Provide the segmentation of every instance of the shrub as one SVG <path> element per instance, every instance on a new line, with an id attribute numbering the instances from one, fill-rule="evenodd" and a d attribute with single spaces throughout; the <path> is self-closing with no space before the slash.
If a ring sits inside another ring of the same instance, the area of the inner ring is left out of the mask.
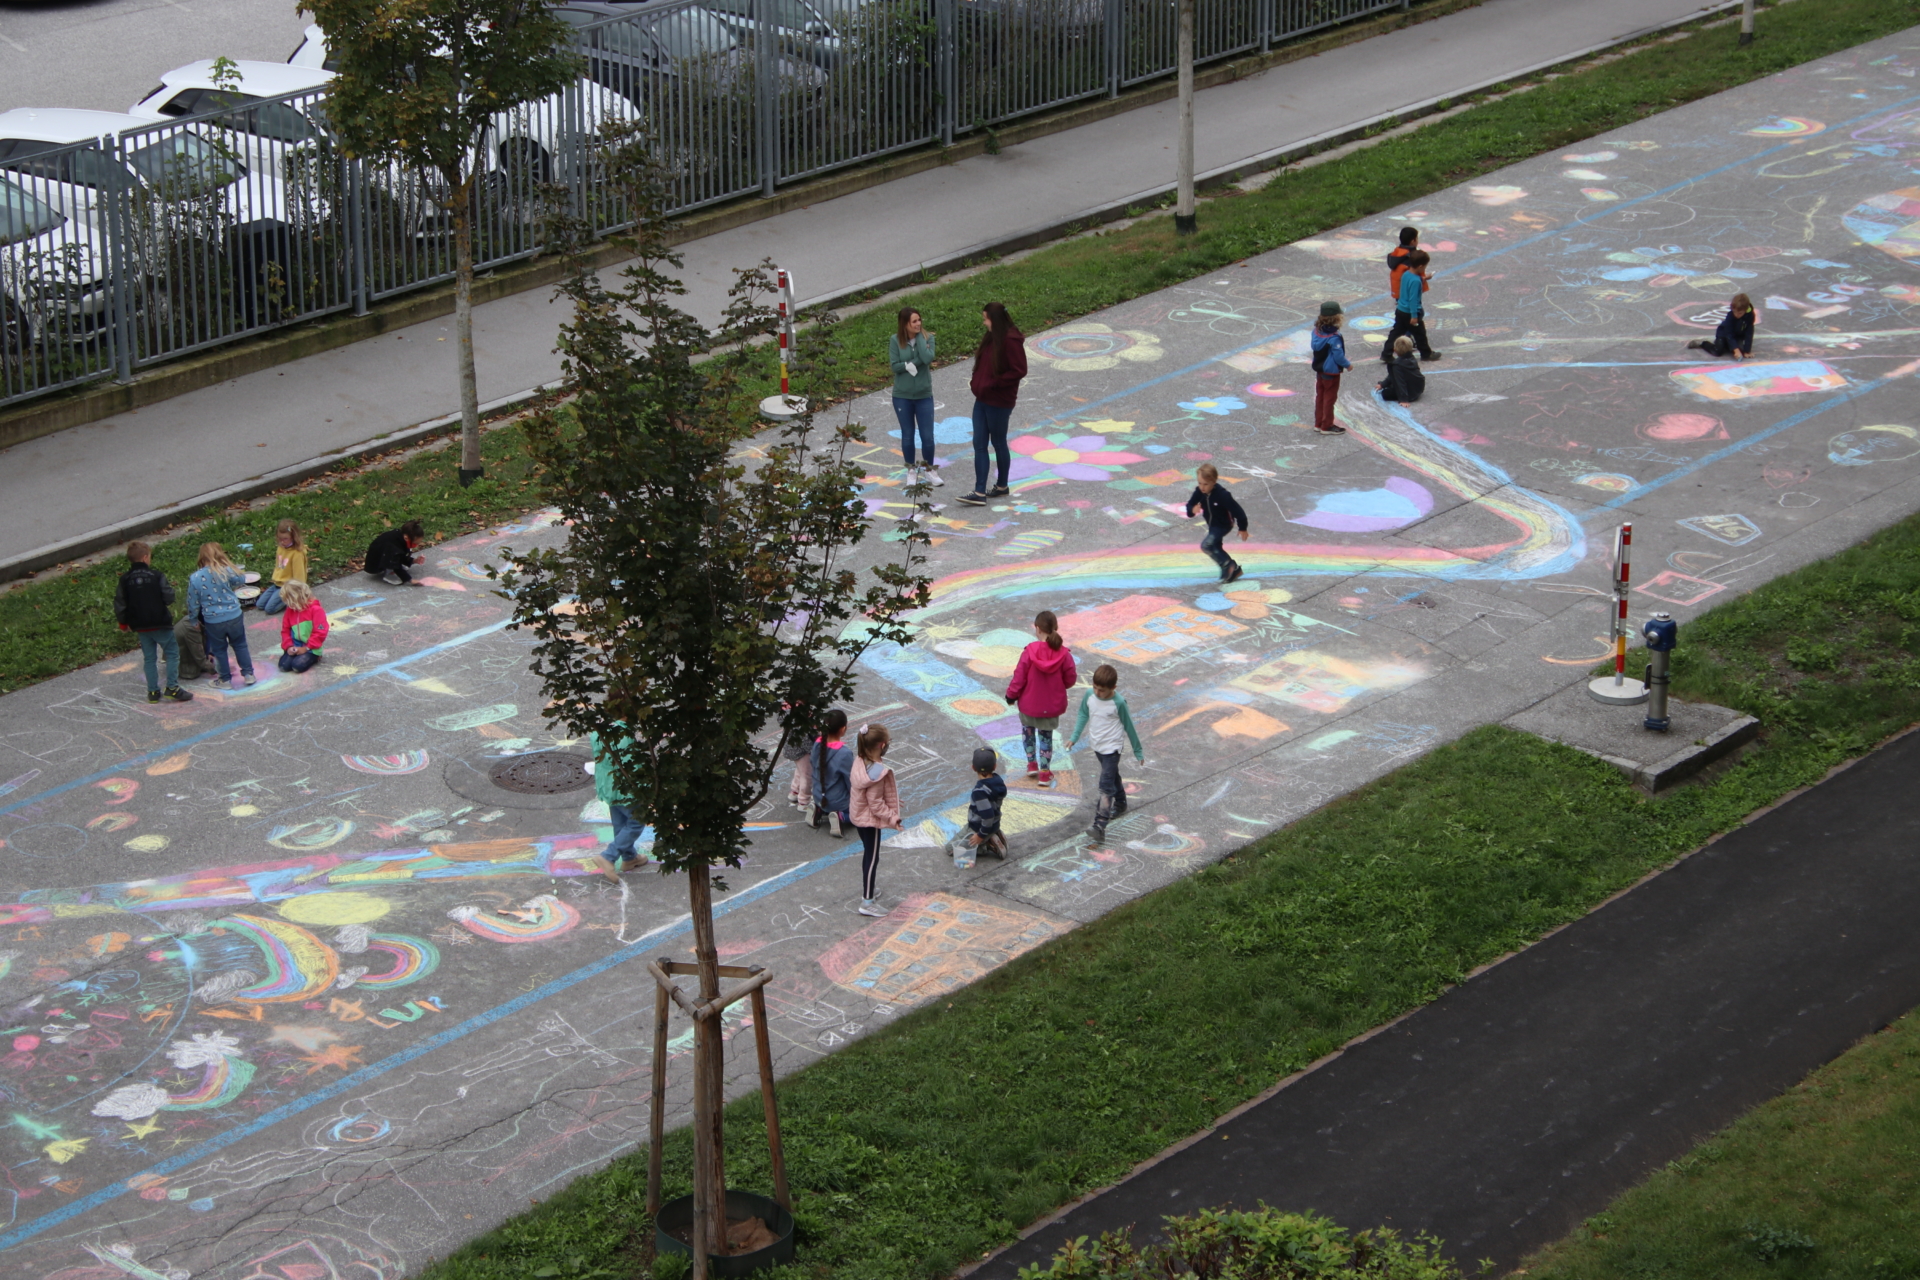
<path id="1" fill-rule="evenodd" d="M 1062 1247 L 1048 1267 L 1023 1267 L 1019 1280 L 1233 1280 L 1319 1280 L 1323 1277 L 1371 1277 L 1380 1280 L 1458 1280 L 1462 1273 L 1440 1254 L 1440 1242 L 1424 1235 L 1409 1243 L 1389 1228 L 1351 1233 L 1326 1218 L 1280 1211 L 1264 1206 L 1252 1212 L 1211 1209 L 1164 1219 L 1165 1241 L 1137 1251 L 1128 1232 L 1109 1232 L 1091 1247 L 1083 1236 Z"/>

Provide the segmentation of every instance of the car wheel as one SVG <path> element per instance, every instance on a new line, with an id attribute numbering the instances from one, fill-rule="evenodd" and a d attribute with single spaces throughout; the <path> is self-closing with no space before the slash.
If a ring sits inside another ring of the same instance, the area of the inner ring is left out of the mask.
<path id="1" fill-rule="evenodd" d="M 512 188 L 520 194 L 530 194 L 535 187 L 548 184 L 552 179 L 552 162 L 546 150 L 537 143 L 527 139 L 511 139 L 501 144 L 500 161 L 508 176 Z"/>

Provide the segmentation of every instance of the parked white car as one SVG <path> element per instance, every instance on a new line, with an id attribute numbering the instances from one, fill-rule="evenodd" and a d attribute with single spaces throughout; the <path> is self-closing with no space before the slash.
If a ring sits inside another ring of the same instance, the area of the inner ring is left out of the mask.
<path id="1" fill-rule="evenodd" d="M 202 122 L 200 127 L 217 132 L 247 165 L 284 177 L 293 176 L 288 160 L 296 153 L 312 151 L 325 132 L 321 95 L 333 73 L 263 61 L 233 62 L 234 78 L 226 85 L 214 80 L 214 60 L 204 60 L 171 70 L 162 77 L 162 83 L 129 108 L 129 114 L 147 122 L 228 113 Z M 310 97 L 289 102 L 279 100 L 298 93 Z"/>
<path id="2" fill-rule="evenodd" d="M 13 362 L 52 339 L 76 340 L 106 321 L 111 313 L 111 296 L 104 252 L 86 223 L 69 217 L 25 188 L 0 176 L 0 362 Z"/>

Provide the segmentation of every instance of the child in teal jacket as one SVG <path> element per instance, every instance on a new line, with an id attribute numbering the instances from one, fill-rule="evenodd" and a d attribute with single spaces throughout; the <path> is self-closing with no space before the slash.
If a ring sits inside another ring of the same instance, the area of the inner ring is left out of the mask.
<path id="1" fill-rule="evenodd" d="M 1096 815 L 1089 833 L 1094 843 L 1104 843 L 1106 828 L 1112 818 L 1126 812 L 1127 802 L 1119 771 L 1122 734 L 1131 746 L 1137 762 L 1144 763 L 1144 754 L 1124 696 L 1117 692 L 1118 671 L 1110 665 L 1102 664 L 1092 675 L 1092 688 L 1083 696 L 1068 746 L 1069 751 L 1091 727 L 1092 746 L 1101 767 Z"/>

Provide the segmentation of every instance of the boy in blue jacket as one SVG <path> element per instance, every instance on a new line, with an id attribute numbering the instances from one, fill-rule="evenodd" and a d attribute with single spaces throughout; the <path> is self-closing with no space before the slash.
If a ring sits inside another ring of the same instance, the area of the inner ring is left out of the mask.
<path id="1" fill-rule="evenodd" d="M 1391 363 L 1396 340 L 1403 335 L 1411 338 L 1418 349 L 1421 361 L 1434 361 L 1442 357 L 1429 346 L 1424 320 L 1424 294 L 1431 288 L 1431 277 L 1428 268 L 1430 257 L 1425 251 L 1414 248 L 1406 255 L 1403 266 L 1392 273 L 1395 284 L 1395 318 L 1393 327 L 1383 345 L 1382 360 Z"/>
<path id="2" fill-rule="evenodd" d="M 1341 373 L 1351 367 L 1339 329 L 1343 313 L 1338 301 L 1323 302 L 1310 341 L 1313 370 L 1316 376 L 1315 429 L 1323 434 L 1344 434 L 1346 430 L 1334 421 L 1334 409 L 1339 390 Z"/>
<path id="3" fill-rule="evenodd" d="M 1221 582 L 1231 582 L 1243 575 L 1243 569 L 1224 549 L 1222 544 L 1228 533 L 1237 525 L 1242 542 L 1249 538 L 1247 514 L 1223 485 L 1219 484 L 1217 468 L 1206 462 L 1196 470 L 1197 485 L 1186 505 L 1187 518 L 1192 519 L 1199 512 L 1205 512 L 1208 530 L 1199 547 L 1221 568 Z"/>

